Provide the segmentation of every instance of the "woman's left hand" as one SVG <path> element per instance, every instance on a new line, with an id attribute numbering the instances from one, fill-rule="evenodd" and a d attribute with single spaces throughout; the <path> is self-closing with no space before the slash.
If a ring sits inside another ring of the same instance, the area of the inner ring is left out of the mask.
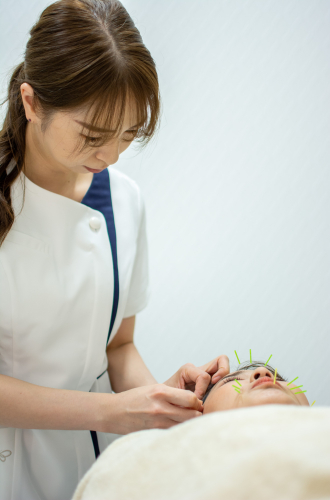
<path id="1" fill-rule="evenodd" d="M 229 358 L 225 355 L 221 355 L 218 357 L 201 367 L 197 367 L 190 363 L 184 365 L 171 377 L 163 384 L 176 388 L 191 390 L 200 399 L 202 399 L 211 381 L 215 383 L 221 378 L 229 373 Z"/>
<path id="2" fill-rule="evenodd" d="M 199 368 L 210 374 L 212 377 L 211 382 L 214 384 L 218 382 L 222 378 L 230 373 L 229 359 L 227 355 L 221 355 L 209 362 Z"/>

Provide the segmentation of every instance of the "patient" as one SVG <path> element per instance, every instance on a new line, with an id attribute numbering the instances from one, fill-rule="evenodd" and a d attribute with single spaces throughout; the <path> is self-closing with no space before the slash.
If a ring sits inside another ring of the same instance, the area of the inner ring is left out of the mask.
<path id="1" fill-rule="evenodd" d="M 296 405 L 309 406 L 309 403 L 303 391 L 303 387 L 297 387 L 293 382 L 288 386 L 288 381 L 277 372 L 275 385 L 274 382 L 275 370 L 268 365 L 265 368 L 264 363 L 258 362 L 251 363 L 245 362 L 239 370 L 231 373 L 222 378 L 215 384 L 210 384 L 204 396 L 203 401 L 204 407 L 203 414 L 220 411 L 252 406 L 272 404 L 287 405 Z M 271 383 L 260 383 L 268 380 Z"/>
<path id="2" fill-rule="evenodd" d="M 276 374 L 276 384 L 253 385 L 264 378 L 274 381 L 275 370 L 263 362 L 239 364 L 240 373 L 234 372 L 224 377 L 214 385 L 209 387 L 204 397 L 204 414 L 209 413 L 201 418 L 197 417 L 168 429 L 150 429 L 129 434 L 118 439 L 103 452 L 81 481 L 72 500 L 187 500 L 223 499 L 230 500 L 263 500 L 267 499 L 286 500 L 308 499 L 319 500 L 330 499 L 330 407 L 309 409 L 305 393 L 295 394 L 305 389 L 289 383 L 280 374 Z M 297 378 L 294 373 L 288 381 Z M 239 383 L 229 380 L 235 377 Z M 240 388 L 239 394 L 233 386 Z M 238 408 L 242 411 L 229 411 Z"/>

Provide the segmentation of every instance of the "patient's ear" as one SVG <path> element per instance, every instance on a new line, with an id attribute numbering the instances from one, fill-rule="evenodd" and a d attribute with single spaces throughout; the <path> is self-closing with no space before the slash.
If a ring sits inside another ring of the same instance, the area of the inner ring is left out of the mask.
<path id="1" fill-rule="evenodd" d="M 202 402 L 203 400 L 203 404 L 204 404 L 211 391 L 214 387 L 217 384 L 214 384 L 211 382 L 208 387 L 205 393 Z"/>

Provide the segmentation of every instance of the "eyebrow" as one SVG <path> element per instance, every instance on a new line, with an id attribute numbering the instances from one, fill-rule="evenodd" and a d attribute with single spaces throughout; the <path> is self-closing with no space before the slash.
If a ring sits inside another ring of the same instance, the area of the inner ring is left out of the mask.
<path id="1" fill-rule="evenodd" d="M 101 128 L 94 126 L 91 125 L 85 122 L 77 121 L 79 120 L 73 120 L 82 125 L 89 130 L 96 132 L 115 132 L 115 130 L 110 130 Z M 129 130 L 131 130 L 137 127 L 139 125 L 137 124 L 128 129 Z"/>

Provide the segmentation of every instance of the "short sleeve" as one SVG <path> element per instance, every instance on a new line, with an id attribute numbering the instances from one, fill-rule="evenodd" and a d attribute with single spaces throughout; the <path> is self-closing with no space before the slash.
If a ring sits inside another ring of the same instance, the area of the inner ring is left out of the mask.
<path id="1" fill-rule="evenodd" d="M 123 317 L 125 318 L 133 316 L 145 308 L 148 304 L 150 295 L 149 276 L 148 248 L 146 226 L 146 214 L 144 201 L 140 192 L 140 200 L 141 210 L 140 221 L 137 242 L 137 247 L 133 267 L 127 301 Z"/>

